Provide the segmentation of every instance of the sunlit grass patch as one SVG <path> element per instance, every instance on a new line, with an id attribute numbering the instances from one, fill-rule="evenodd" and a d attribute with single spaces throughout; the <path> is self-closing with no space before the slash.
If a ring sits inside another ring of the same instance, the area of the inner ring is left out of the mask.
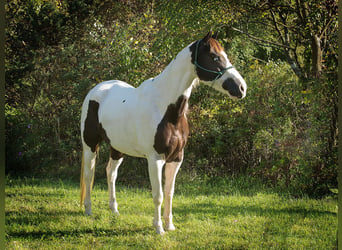
<path id="1" fill-rule="evenodd" d="M 156 235 L 152 222 L 154 208 L 150 190 L 144 189 L 117 187 L 117 194 L 120 216 L 113 216 L 108 207 L 108 193 L 105 185 L 95 185 L 92 198 L 93 208 L 93 216 L 85 216 L 83 209 L 79 204 L 79 189 L 77 183 L 57 181 L 39 180 L 22 180 L 8 179 L 6 189 L 6 249 L 77 249 L 81 248 L 122 249 L 138 248 L 147 249 L 218 249 L 334 249 L 337 224 L 337 201 L 333 199 L 325 199 L 317 200 L 306 197 L 295 198 L 266 190 L 257 185 L 251 188 L 254 192 L 247 191 L 241 186 L 241 192 L 226 193 L 226 187 L 212 187 L 215 192 L 210 193 L 210 186 L 201 186 L 199 190 L 196 182 L 189 184 L 183 189 L 183 184 L 178 185 L 173 204 L 175 231 L 169 232 L 162 236 Z M 204 194 L 200 194 L 200 189 L 205 190 Z"/>

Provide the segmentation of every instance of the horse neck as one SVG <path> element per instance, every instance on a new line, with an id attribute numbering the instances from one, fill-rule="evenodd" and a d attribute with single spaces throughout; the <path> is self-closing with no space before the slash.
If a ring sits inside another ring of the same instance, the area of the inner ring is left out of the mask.
<path id="1" fill-rule="evenodd" d="M 184 95 L 189 99 L 193 85 L 193 84 L 197 78 L 191 62 L 191 58 L 190 51 L 188 47 L 184 48 L 170 64 L 166 67 L 162 73 L 156 77 L 154 81 L 156 83 L 154 84 L 158 98 L 158 99 L 167 106 L 171 103 L 175 103 L 179 96 Z"/>

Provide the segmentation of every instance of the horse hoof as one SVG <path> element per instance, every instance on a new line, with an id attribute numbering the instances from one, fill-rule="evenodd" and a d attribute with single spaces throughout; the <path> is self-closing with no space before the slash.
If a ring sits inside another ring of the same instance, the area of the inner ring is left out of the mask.
<path id="1" fill-rule="evenodd" d="M 172 224 L 174 223 L 169 223 L 171 224 L 166 224 L 165 226 L 165 230 L 168 231 L 174 231 L 176 229 L 174 225 Z"/>
<path id="2" fill-rule="evenodd" d="M 165 232 L 163 228 L 161 227 L 157 227 L 156 231 L 157 233 L 157 234 L 161 235 L 165 234 Z"/>

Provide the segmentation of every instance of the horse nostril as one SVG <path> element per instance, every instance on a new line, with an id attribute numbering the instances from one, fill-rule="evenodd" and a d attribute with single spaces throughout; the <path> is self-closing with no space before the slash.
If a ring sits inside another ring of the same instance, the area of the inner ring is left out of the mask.
<path id="1" fill-rule="evenodd" d="M 241 92 L 244 93 L 244 89 L 245 90 L 242 84 L 241 83 L 240 88 Z"/>

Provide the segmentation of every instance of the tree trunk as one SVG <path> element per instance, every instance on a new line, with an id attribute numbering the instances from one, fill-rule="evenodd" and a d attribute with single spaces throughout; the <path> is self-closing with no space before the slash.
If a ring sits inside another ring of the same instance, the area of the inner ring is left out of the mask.
<path id="1" fill-rule="evenodd" d="M 319 78 L 321 76 L 322 68 L 322 53 L 320 39 L 318 36 L 319 35 L 313 35 L 312 38 L 312 46 L 311 44 L 312 50 L 312 74 L 315 78 Z"/>

